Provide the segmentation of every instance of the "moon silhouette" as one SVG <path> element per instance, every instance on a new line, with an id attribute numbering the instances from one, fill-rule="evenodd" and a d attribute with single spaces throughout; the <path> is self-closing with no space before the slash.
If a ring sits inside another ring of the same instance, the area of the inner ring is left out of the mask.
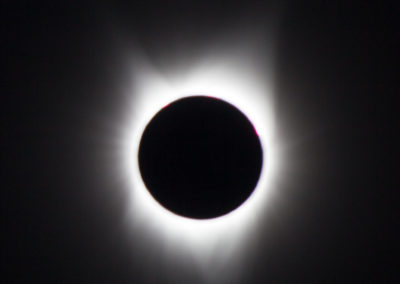
<path id="1" fill-rule="evenodd" d="M 140 141 L 138 159 L 141 176 L 145 185 L 150 193 L 159 204 L 168 210 L 178 215 L 190 218 L 199 219 L 215 218 L 226 214 L 234 210 L 246 201 L 256 187 L 261 172 L 263 152 L 260 140 L 254 127 L 245 115 L 238 109 L 225 101 L 205 96 L 195 96 L 182 98 L 166 106 L 157 113 L 146 126 Z"/>

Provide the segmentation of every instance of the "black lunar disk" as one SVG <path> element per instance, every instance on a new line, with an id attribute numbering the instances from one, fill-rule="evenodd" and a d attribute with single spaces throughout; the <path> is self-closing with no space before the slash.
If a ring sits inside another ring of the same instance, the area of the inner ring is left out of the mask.
<path id="1" fill-rule="evenodd" d="M 253 126 L 244 114 L 230 104 L 221 100 L 203 96 L 181 98 L 165 107 L 156 114 L 148 124 L 142 136 L 139 149 L 139 166 L 142 178 L 147 188 L 155 199 L 167 209 L 179 215 L 191 218 L 200 219 L 214 218 L 228 213 L 238 207 L 249 197 L 256 186 L 260 175 L 262 164 L 262 147 L 258 136 Z"/>

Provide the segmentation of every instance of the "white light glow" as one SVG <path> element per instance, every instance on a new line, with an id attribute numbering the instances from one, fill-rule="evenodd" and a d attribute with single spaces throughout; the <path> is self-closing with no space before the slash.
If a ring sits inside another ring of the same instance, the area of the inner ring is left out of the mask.
<path id="1" fill-rule="evenodd" d="M 241 47 L 241 57 L 237 56 L 237 51 L 230 53 L 225 50 L 222 55 L 217 52 L 198 58 L 184 68 L 172 65 L 167 72 L 163 72 L 154 67 L 146 57 L 136 55 L 132 75 L 132 85 L 127 93 L 128 101 L 125 123 L 122 133 L 121 169 L 128 189 L 129 203 L 128 222 L 146 234 L 151 234 L 153 239 L 182 259 L 189 257 L 198 263 L 200 269 L 207 270 L 208 275 L 213 268 L 216 274 L 222 268 L 224 261 L 242 249 L 247 236 L 252 233 L 260 218 L 272 192 L 275 173 L 277 169 L 276 137 L 274 137 L 275 117 L 271 80 L 262 62 L 254 60 L 254 49 Z M 137 157 L 140 139 L 147 124 L 158 111 L 179 98 L 199 95 L 210 96 L 224 100 L 235 106 L 245 114 L 253 124 L 260 138 L 263 149 L 263 166 L 258 184 L 252 195 L 238 208 L 226 215 L 214 219 L 198 220 L 178 216 L 162 207 L 151 195 L 145 187 L 140 175 Z"/>

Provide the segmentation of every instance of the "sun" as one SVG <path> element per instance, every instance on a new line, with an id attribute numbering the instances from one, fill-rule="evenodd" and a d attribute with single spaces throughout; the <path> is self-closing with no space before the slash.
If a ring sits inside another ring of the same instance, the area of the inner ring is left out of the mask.
<path id="1" fill-rule="evenodd" d="M 271 81 L 263 66 L 244 56 L 240 58 L 226 55 L 217 57 L 206 57 L 183 69 L 171 67 L 166 73 L 155 68 L 144 56 L 137 60 L 132 72 L 132 83 L 127 93 L 128 102 L 126 109 L 120 147 L 120 167 L 126 186 L 129 203 L 129 212 L 127 212 L 127 224 L 140 229 L 141 233 L 152 237 L 153 241 L 157 242 L 183 256 L 189 254 L 202 264 L 214 256 L 217 244 L 223 252 L 219 257 L 225 257 L 236 250 L 256 225 L 263 209 L 268 206 L 267 202 L 272 193 L 274 177 L 277 169 L 277 156 L 274 151 L 276 142 L 274 135 L 275 124 L 274 103 Z M 142 180 L 138 163 L 138 150 L 141 137 L 147 124 L 157 112 L 169 104 L 181 98 L 200 95 L 212 97 L 226 101 L 241 111 L 253 124 L 261 142 L 263 150 L 263 164 L 258 184 L 249 198 L 239 207 L 230 213 L 214 219 L 191 219 L 176 215 L 162 207 L 147 190 Z"/>

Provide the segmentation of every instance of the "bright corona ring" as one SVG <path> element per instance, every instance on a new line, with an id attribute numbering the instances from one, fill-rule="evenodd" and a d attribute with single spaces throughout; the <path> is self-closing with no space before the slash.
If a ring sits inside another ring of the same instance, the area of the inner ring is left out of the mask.
<path id="1" fill-rule="evenodd" d="M 274 102 L 267 70 L 260 64 L 256 64 L 251 58 L 230 56 L 225 53 L 217 58 L 204 58 L 183 69 L 171 66 L 167 72 L 163 72 L 153 67 L 144 57 L 136 58 L 132 74 L 133 80 L 126 92 L 126 109 L 122 132 L 121 170 L 129 199 L 129 212 L 127 212 L 127 225 L 131 224 L 145 236 L 152 236 L 152 240 L 158 242 L 169 249 L 173 248 L 176 254 L 184 258 L 189 254 L 201 263 L 205 263 L 210 259 L 217 257 L 226 257 L 244 248 L 245 239 L 256 227 L 268 202 L 273 186 L 273 178 L 276 167 L 276 156 L 274 152 Z M 262 166 L 256 187 L 244 203 L 234 210 L 217 218 L 195 219 L 181 216 L 168 210 L 159 204 L 146 188 L 139 169 L 138 156 L 141 138 L 149 121 L 164 107 L 177 100 L 199 94 L 208 95 L 226 102 L 240 110 L 252 123 L 258 135 L 262 149 Z M 218 252 L 214 249 L 218 243 Z"/>

